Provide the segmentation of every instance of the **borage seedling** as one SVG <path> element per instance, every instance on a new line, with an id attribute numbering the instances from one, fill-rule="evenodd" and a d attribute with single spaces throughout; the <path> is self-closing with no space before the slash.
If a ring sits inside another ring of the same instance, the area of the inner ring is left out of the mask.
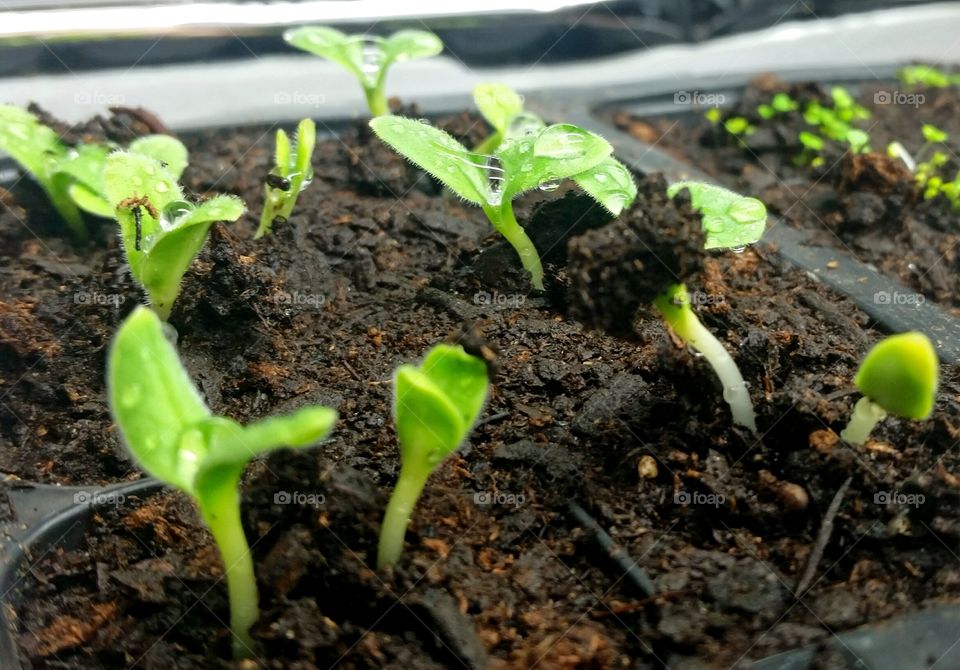
<path id="1" fill-rule="evenodd" d="M 915 420 L 925 420 L 932 412 L 938 385 L 938 360 L 932 343 L 923 333 L 913 331 L 887 337 L 872 348 L 862 362 L 854 380 L 855 385 L 864 395 L 855 405 L 850 421 L 841 433 L 841 438 L 852 444 L 859 445 L 866 442 L 875 425 L 889 414 Z"/>
<path id="2" fill-rule="evenodd" d="M 309 184 L 313 177 L 311 158 L 316 142 L 316 124 L 308 118 L 299 122 L 295 138 L 295 151 L 291 155 L 291 145 L 289 137 L 283 129 L 277 129 L 276 136 L 275 166 L 265 180 L 265 200 L 264 207 L 255 238 L 259 238 L 271 232 L 274 223 L 284 223 L 290 217 L 299 195 Z"/>
<path id="3" fill-rule="evenodd" d="M 403 365 L 396 372 L 394 378 L 394 415 L 401 457 L 401 471 L 386 510 L 379 539 L 377 565 L 381 569 L 398 561 L 402 553 L 405 533 L 411 516 L 428 478 L 444 459 L 453 453 L 466 438 L 476 421 L 486 399 L 489 387 L 488 372 L 484 361 L 467 353 L 459 346 L 442 344 L 433 347 L 419 366 Z"/>
<path id="4" fill-rule="evenodd" d="M 558 124 L 537 129 L 502 143 L 492 156 L 471 152 L 445 132 L 417 120 L 400 117 L 384 116 L 371 120 L 370 125 L 381 139 L 409 160 L 433 176 L 465 200 L 481 206 L 494 228 L 503 235 L 518 253 L 524 268 L 530 273 L 532 285 L 539 290 L 543 289 L 543 268 L 537 249 L 515 217 L 511 201 L 523 193 L 538 187 L 546 191 L 555 190 L 563 178 L 573 178 L 586 192 L 614 215 L 618 215 L 636 197 L 636 186 L 628 170 L 611 156 L 612 147 L 601 137 L 571 124 Z"/>
<path id="5" fill-rule="evenodd" d="M 203 244 L 213 223 L 217 221 L 235 221 L 245 212 L 245 205 L 238 197 L 223 195 L 215 196 L 198 205 L 186 201 L 179 185 L 169 172 L 159 161 L 140 155 L 127 152 L 115 152 L 108 157 L 103 177 L 104 191 L 120 226 L 124 249 L 132 274 L 145 290 L 151 306 L 162 319 L 166 320 L 179 293 L 180 281 Z"/>
<path id="6" fill-rule="evenodd" d="M 43 188 L 54 207 L 67 224 L 72 234 L 79 239 L 84 239 L 87 233 L 80 210 L 106 218 L 112 218 L 113 211 L 103 193 L 103 171 L 107 156 L 117 147 L 112 143 L 86 143 L 72 147 L 62 141 L 56 131 L 42 123 L 34 114 L 15 106 L 0 105 L 0 148 L 10 154 Z M 163 135 L 150 135 L 133 141 L 127 150 L 166 162 L 178 179 L 187 163 L 187 150 L 177 139 Z"/>
<path id="7" fill-rule="evenodd" d="M 108 355 L 107 382 L 110 407 L 123 440 L 138 463 L 150 475 L 192 496 L 212 533 L 223 560 L 229 596 L 233 652 L 236 657 L 253 656 L 254 642 L 248 631 L 259 615 L 257 586 L 251 553 L 242 527 L 238 487 L 245 465 L 253 458 L 284 447 L 297 448 L 309 447 L 328 435 L 338 416 L 333 409 L 319 406 L 303 408 L 290 415 L 269 418 L 243 426 L 230 419 L 212 414 L 184 369 L 175 350 L 164 335 L 164 326 L 154 312 L 138 306 L 121 326 Z"/>
<path id="8" fill-rule="evenodd" d="M 960 84 L 960 74 L 948 74 L 933 66 L 927 65 L 915 65 L 902 68 L 898 73 L 898 77 L 905 86 L 911 86 L 922 85 L 933 88 L 946 88 L 952 85 Z"/>
<path id="9" fill-rule="evenodd" d="M 675 284 L 655 299 L 654 304 L 665 320 L 684 342 L 703 355 L 718 376 L 723 387 L 723 397 L 730 407 L 734 422 L 756 433 L 755 414 L 746 383 L 735 362 L 719 340 L 700 322 L 692 308 L 689 294 L 684 284 Z M 744 247 L 759 240 L 765 229 L 767 212 L 764 204 L 757 199 L 745 197 L 723 188 L 703 183 L 689 182 L 677 182 L 669 187 L 668 196 L 672 198 L 685 188 L 690 192 L 692 207 L 701 213 L 706 249 L 731 249 L 741 252 Z"/>
<path id="10" fill-rule="evenodd" d="M 397 32 L 385 38 L 373 35 L 348 35 L 332 28 L 321 26 L 306 26 L 289 30 L 284 33 L 284 39 L 293 46 L 337 63 L 357 77 L 364 91 L 371 115 L 380 116 L 390 113 L 385 91 L 386 74 L 391 65 L 398 62 L 434 56 L 442 52 L 443 44 L 437 36 L 429 32 L 417 30 L 405 30 Z"/>

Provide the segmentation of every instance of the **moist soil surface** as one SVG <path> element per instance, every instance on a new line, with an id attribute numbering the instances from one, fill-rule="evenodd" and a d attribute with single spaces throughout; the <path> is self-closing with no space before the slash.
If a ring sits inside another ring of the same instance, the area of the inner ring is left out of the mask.
<path id="1" fill-rule="evenodd" d="M 960 314 L 960 217 L 944 196 L 925 201 L 904 164 L 883 154 L 889 143 L 897 141 L 916 157 L 925 143 L 920 126 L 931 123 L 950 134 L 945 146 L 929 147 L 926 157 L 936 148 L 950 157 L 942 172 L 948 181 L 957 174 L 960 131 L 960 88 L 909 88 L 895 82 L 873 82 L 850 87 L 860 104 L 869 110 L 872 117 L 854 124 L 869 133 L 873 153 L 851 156 L 829 140 L 822 154 L 824 164 L 816 168 L 794 162 L 802 150 L 797 133 L 814 129 L 803 121 L 802 110 L 812 100 L 830 107 L 830 85 L 810 82 L 789 85 L 770 76 L 761 76 L 748 86 L 729 108 L 722 108 L 723 119 L 738 116 L 748 119 L 757 131 L 740 140 L 705 119 L 701 113 L 642 119 L 620 111 L 615 122 L 631 134 L 684 161 L 690 162 L 722 183 L 765 201 L 771 213 L 810 233 L 813 242 L 843 250 L 925 296 Z M 800 105 L 799 110 L 764 120 L 757 113 L 758 104 L 767 103 L 778 92 L 788 92 Z"/>
<path id="2" fill-rule="evenodd" d="M 235 224 L 217 226 L 188 276 L 172 316 L 183 361 L 214 411 L 243 422 L 317 402 L 335 406 L 341 415 L 332 439 L 308 451 L 278 453 L 250 467 L 243 488 L 243 516 L 257 564 L 262 616 L 252 632 L 259 646 L 254 660 L 228 662 L 227 601 L 218 554 L 186 496 L 168 491 L 99 510 L 84 544 L 33 557 L 15 608 L 17 635 L 27 668 L 285 668 L 727 668 L 871 622 L 960 599 L 960 572 L 954 552 L 960 537 L 959 379 L 945 368 L 934 416 L 924 423 L 887 419 L 866 446 L 854 449 L 836 439 L 857 397 L 851 382 L 860 358 L 880 336 L 854 304 L 783 262 L 763 243 L 738 254 L 701 252 L 698 221 L 683 198 L 669 202 L 660 175 L 637 176 L 641 194 L 632 208 L 613 223 L 593 202 L 568 190 L 527 194 L 517 207 L 548 265 L 548 291 L 532 294 L 511 248 L 503 245 L 479 211 L 449 197 L 356 125 L 320 142 L 314 156 L 315 178 L 289 221 L 263 240 L 252 240 L 272 148 L 268 128 L 234 130 L 188 137 L 193 159 L 184 183 L 198 195 L 218 191 L 240 194 L 255 210 Z M 39 200 L 16 188 L 1 215 L 2 471 L 28 481 L 99 484 L 142 476 L 121 449 L 104 401 L 103 366 L 108 339 L 141 295 L 127 273 L 115 234 L 105 225 L 85 247 L 63 238 Z M 379 521 L 400 464 L 391 419 L 391 373 L 448 337 L 487 357 L 493 377 L 492 397 L 468 443 L 436 471 L 415 512 L 400 565 L 385 572 L 373 570 Z M 647 305 L 655 293 L 677 279 L 687 281 L 701 319 L 731 350 L 750 386 L 761 436 L 734 427 L 713 371 L 674 337 Z M 792 598 L 834 494 L 852 477 L 810 589 L 800 603 Z M 585 511 L 651 576 L 655 597 L 602 550 L 596 532 L 571 511 Z M 445 120 L 444 127 L 472 143 L 484 133 L 463 115 Z"/>

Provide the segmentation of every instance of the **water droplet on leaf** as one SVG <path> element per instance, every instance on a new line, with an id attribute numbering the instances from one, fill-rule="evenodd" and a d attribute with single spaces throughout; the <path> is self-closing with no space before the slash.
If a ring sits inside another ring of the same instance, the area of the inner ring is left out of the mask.
<path id="1" fill-rule="evenodd" d="M 546 192 L 551 192 L 556 190 L 559 188 L 561 181 L 558 177 L 554 176 L 549 176 L 546 180 L 539 185 L 539 190 Z"/>

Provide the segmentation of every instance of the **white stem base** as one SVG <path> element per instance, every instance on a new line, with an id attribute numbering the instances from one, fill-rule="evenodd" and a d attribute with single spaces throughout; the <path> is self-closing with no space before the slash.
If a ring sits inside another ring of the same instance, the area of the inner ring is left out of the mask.
<path id="1" fill-rule="evenodd" d="M 877 423 L 887 416 L 886 411 L 866 397 L 862 397 L 855 405 L 850 421 L 840 434 L 841 439 L 853 445 L 861 445 L 866 442 Z"/>

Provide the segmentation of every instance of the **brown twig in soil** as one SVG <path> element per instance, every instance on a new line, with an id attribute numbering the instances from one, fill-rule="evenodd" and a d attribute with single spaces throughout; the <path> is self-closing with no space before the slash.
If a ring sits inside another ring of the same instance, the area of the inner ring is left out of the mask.
<path id="1" fill-rule="evenodd" d="M 801 578 L 798 582 L 794 592 L 795 598 L 800 600 L 810 586 L 816 573 L 816 569 L 820 562 L 832 534 L 835 518 L 838 512 L 843 498 L 852 481 L 852 474 L 841 485 L 834 496 L 826 512 L 808 561 Z"/>
<path id="2" fill-rule="evenodd" d="M 342 363 L 345 368 L 356 381 L 363 383 L 364 381 L 360 376 L 348 362 L 344 359 L 342 359 Z"/>
<path id="3" fill-rule="evenodd" d="M 656 595 L 656 589 L 649 576 L 624 549 L 617 544 L 613 539 L 585 509 L 575 502 L 569 502 L 567 507 L 570 514 L 579 524 L 592 533 L 594 539 L 600 547 L 623 571 L 625 577 L 643 596 L 650 598 Z"/>
<path id="4" fill-rule="evenodd" d="M 475 428 L 488 424 L 493 423 L 512 416 L 512 412 L 502 412 L 487 417 L 477 422 Z"/>

